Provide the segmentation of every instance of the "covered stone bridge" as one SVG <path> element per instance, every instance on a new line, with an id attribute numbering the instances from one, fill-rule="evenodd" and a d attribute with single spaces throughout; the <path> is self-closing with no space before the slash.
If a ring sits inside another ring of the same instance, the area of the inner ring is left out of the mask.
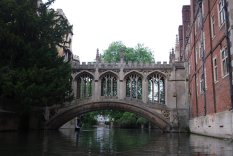
<path id="1" fill-rule="evenodd" d="M 188 106 L 185 93 L 186 83 L 184 64 L 180 63 L 167 64 L 166 62 L 148 63 L 140 63 L 124 62 L 122 58 L 119 63 L 104 63 L 98 62 L 84 63 L 80 64 L 77 62 L 72 62 L 73 91 L 75 98 L 72 102 L 65 105 L 59 109 L 56 115 L 55 115 L 47 121 L 46 125 L 48 129 L 56 129 L 66 122 L 79 115 L 88 112 L 103 109 L 115 109 L 129 111 L 140 115 L 148 119 L 149 121 L 163 130 L 180 129 L 187 127 L 188 115 Z"/>

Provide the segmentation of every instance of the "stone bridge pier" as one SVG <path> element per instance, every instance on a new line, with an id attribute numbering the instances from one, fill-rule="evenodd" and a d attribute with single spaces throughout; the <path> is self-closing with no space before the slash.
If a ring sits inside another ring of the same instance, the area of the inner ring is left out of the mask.
<path id="1" fill-rule="evenodd" d="M 72 85 L 75 99 L 70 103 L 68 103 L 61 107 L 57 113 L 47 121 L 46 126 L 49 129 L 56 129 L 58 128 L 68 121 L 77 116 L 91 111 L 105 109 L 112 109 L 123 110 L 136 113 L 148 119 L 152 123 L 161 129 L 165 131 L 177 130 L 182 131 L 187 130 L 188 124 L 188 114 L 189 106 L 187 102 L 186 88 L 187 84 L 184 64 L 179 62 L 168 64 L 166 62 L 148 63 L 144 63 L 124 62 L 122 58 L 121 61 L 117 63 L 110 63 L 94 62 L 84 63 L 72 62 L 72 68 L 73 72 L 72 74 L 73 80 Z"/>

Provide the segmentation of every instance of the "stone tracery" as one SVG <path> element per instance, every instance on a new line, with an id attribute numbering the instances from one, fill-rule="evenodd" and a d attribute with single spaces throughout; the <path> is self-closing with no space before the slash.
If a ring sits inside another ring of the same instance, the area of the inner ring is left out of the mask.
<path id="1" fill-rule="evenodd" d="M 138 99 L 142 99 L 142 78 L 139 74 L 135 73 L 131 73 L 130 75 L 126 77 L 126 97 L 128 97 Z"/>
<path id="2" fill-rule="evenodd" d="M 150 102 L 155 102 L 165 104 L 165 77 L 161 74 L 157 72 L 156 73 L 150 74 L 148 77 L 148 98 Z"/>
<path id="3" fill-rule="evenodd" d="M 90 97 L 92 96 L 93 84 L 93 76 L 88 73 L 82 73 L 77 79 L 77 99 L 81 99 Z"/>
<path id="4" fill-rule="evenodd" d="M 108 73 L 104 75 L 101 79 L 101 96 L 117 96 L 117 77 L 110 73 Z"/>

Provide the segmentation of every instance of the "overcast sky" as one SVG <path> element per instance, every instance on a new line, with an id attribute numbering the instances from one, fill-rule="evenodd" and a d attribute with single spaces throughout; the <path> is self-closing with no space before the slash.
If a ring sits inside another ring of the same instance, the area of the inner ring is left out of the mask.
<path id="1" fill-rule="evenodd" d="M 168 61 L 171 48 L 175 46 L 176 35 L 178 32 L 178 27 L 182 22 L 182 6 L 185 5 L 190 4 L 190 0 L 56 0 L 52 6 L 54 9 L 61 8 L 64 12 L 69 21 L 73 26 L 73 33 L 74 33 L 72 45 L 72 50 L 74 54 L 79 56 L 81 62 L 90 62 L 95 60 L 96 50 L 98 47 L 101 53 L 114 41 L 122 41 L 126 46 L 135 47 L 137 43 L 141 43 L 152 50 L 156 61 Z"/>

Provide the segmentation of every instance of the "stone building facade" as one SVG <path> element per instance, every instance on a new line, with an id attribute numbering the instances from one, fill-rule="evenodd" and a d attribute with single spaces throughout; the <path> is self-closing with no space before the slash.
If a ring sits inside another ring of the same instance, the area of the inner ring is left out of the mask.
<path id="1" fill-rule="evenodd" d="M 73 32 L 69 33 L 64 36 L 63 37 L 65 42 L 66 40 L 66 43 L 64 43 L 63 47 L 61 47 L 57 46 L 58 51 L 58 55 L 60 56 L 64 56 L 64 61 L 71 61 L 73 59 L 72 46 L 72 42 Z M 58 14 L 59 15 L 65 18 L 66 19 L 68 18 L 65 15 L 65 14 L 62 9 L 57 9 L 56 11 Z M 69 24 L 70 26 L 70 23 Z"/>

